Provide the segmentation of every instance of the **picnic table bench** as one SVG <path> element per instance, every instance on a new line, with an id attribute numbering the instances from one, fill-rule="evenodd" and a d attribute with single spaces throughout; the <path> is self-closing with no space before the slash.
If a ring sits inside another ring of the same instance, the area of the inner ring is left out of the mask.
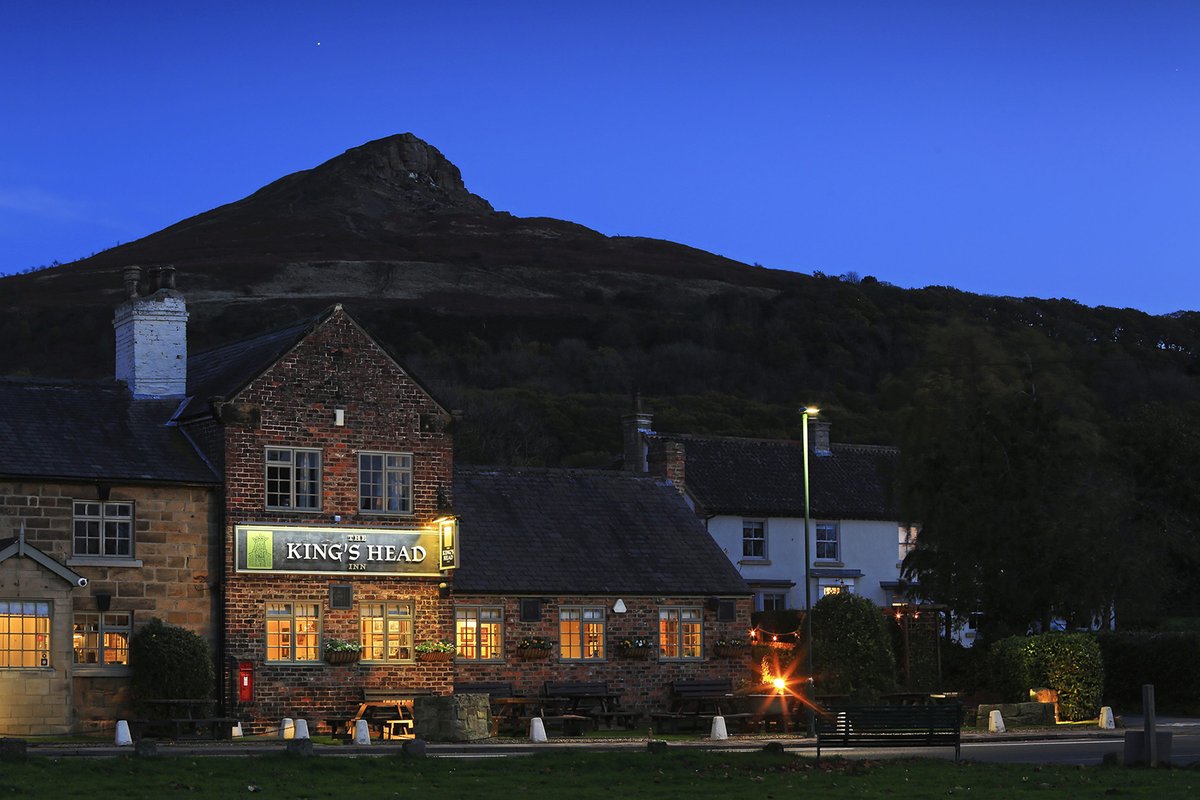
<path id="1" fill-rule="evenodd" d="M 429 694 L 428 690 L 363 688 L 362 700 L 353 717 L 348 719 L 336 718 L 326 720 L 335 739 L 352 739 L 356 723 L 361 719 L 367 721 L 369 727 L 376 730 L 381 739 L 406 738 L 414 735 L 415 722 L 412 712 L 412 699 L 417 695 Z"/>
<path id="2" fill-rule="evenodd" d="M 562 701 L 561 715 L 568 718 L 581 717 L 596 724 L 598 728 L 602 722 L 609 730 L 618 725 L 631 730 L 644 713 L 638 710 L 621 708 L 619 694 L 613 692 L 605 682 L 574 682 L 546 681 L 543 687 L 542 695 L 547 698 Z M 564 721 L 564 732 L 568 725 Z"/>
<path id="3" fill-rule="evenodd" d="M 677 730 L 680 725 L 698 726 L 703 723 L 711 723 L 714 716 L 722 716 L 728 722 L 733 721 L 748 725 L 753 713 L 741 710 L 740 700 L 733 695 L 731 682 L 728 678 L 690 681 L 674 681 L 670 685 L 668 710 L 651 712 L 650 716 L 659 730 Z"/>
<path id="4" fill-rule="evenodd" d="M 139 738 L 148 735 L 161 735 L 176 739 L 227 739 L 231 737 L 232 729 L 238 722 L 237 718 L 217 716 L 212 713 L 216 700 L 195 698 L 191 699 L 155 699 L 143 700 L 139 703 L 147 712 L 147 717 L 130 721 L 132 732 Z"/>
<path id="5" fill-rule="evenodd" d="M 911 747 L 954 746 L 956 762 L 960 758 L 962 709 L 959 703 L 940 704 L 844 707 L 830 709 L 818 716 L 816 721 L 817 743 L 816 755 L 819 760 L 822 747 Z"/>

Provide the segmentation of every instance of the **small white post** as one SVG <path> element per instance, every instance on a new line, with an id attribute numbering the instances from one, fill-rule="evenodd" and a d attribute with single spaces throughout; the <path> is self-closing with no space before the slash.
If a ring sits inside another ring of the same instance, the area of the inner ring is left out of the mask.
<path id="1" fill-rule="evenodd" d="M 1099 729 L 1111 730 L 1115 728 L 1115 723 L 1112 708 L 1106 706 L 1101 708 L 1098 723 Z"/>
<path id="2" fill-rule="evenodd" d="M 722 716 L 713 716 L 710 734 L 710 740 L 728 740 L 728 735 L 725 720 Z"/>
<path id="3" fill-rule="evenodd" d="M 244 736 L 243 731 L 240 721 L 236 721 L 232 727 L 231 736 L 235 738 Z"/>
<path id="4" fill-rule="evenodd" d="M 279 729 L 279 738 L 282 740 L 289 740 L 294 738 L 295 734 L 295 727 L 292 718 L 282 718 Z"/>
<path id="5" fill-rule="evenodd" d="M 363 719 L 358 719 L 355 724 L 354 744 L 359 745 L 370 745 L 371 743 L 369 726 L 367 720 Z"/>
<path id="6" fill-rule="evenodd" d="M 530 722 L 530 741 L 536 743 L 543 743 L 548 742 L 543 720 L 539 717 L 533 717 Z"/>
<path id="7" fill-rule="evenodd" d="M 127 720 L 118 720 L 116 728 L 115 745 L 119 747 L 124 746 L 129 746 L 133 744 Z"/>
<path id="8" fill-rule="evenodd" d="M 306 720 L 302 719 L 297 719 L 295 722 L 294 739 L 310 739 L 309 729 Z"/>
<path id="9" fill-rule="evenodd" d="M 996 733 L 1005 733 L 1005 725 L 1001 713 L 998 709 L 990 711 L 989 715 L 988 728 L 989 732 Z"/>

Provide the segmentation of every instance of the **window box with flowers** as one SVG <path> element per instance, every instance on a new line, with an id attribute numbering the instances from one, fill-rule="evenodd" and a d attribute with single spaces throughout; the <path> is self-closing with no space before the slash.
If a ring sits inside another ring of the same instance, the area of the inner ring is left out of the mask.
<path id="1" fill-rule="evenodd" d="M 323 653 L 324 660 L 331 665 L 345 665 L 355 663 L 359 660 L 361 651 L 361 643 L 332 637 L 325 639 Z"/>
<path id="2" fill-rule="evenodd" d="M 452 660 L 456 651 L 456 647 L 454 643 L 446 641 L 435 641 L 431 640 L 417 644 L 414 649 L 416 654 L 416 660 L 423 662 L 443 662 Z"/>
<path id="3" fill-rule="evenodd" d="M 554 646 L 553 642 L 543 637 L 527 637 L 518 641 L 516 649 L 516 658 L 523 660 L 536 660 L 548 658 Z"/>
<path id="4" fill-rule="evenodd" d="M 633 637 L 619 640 L 616 644 L 616 652 L 619 657 L 637 659 L 649 659 L 655 648 L 655 642 L 649 637 Z"/>
<path id="5" fill-rule="evenodd" d="M 749 654 L 749 646 L 744 640 L 733 638 L 735 639 L 719 639 L 715 642 L 714 649 L 714 655 L 720 657 L 740 657 Z"/>

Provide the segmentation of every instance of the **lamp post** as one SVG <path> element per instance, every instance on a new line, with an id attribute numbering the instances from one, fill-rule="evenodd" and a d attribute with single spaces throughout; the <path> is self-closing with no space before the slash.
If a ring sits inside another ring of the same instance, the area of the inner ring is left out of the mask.
<path id="1" fill-rule="evenodd" d="M 814 406 L 807 406 L 802 411 L 803 482 L 804 486 L 804 558 L 805 636 L 806 660 L 806 727 L 808 736 L 815 736 L 815 720 L 814 716 L 815 690 L 813 674 L 813 650 L 811 584 L 810 506 L 809 483 L 809 453 L 808 430 L 809 417 L 819 414 L 819 409 Z"/>

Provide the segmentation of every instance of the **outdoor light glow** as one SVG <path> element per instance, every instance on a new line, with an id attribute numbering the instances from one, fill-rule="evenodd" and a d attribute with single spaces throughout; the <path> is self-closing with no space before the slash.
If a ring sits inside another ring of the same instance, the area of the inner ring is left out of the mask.
<path id="1" fill-rule="evenodd" d="M 771 682 L 776 690 L 781 692 L 787 690 L 787 681 L 782 677 L 777 677 Z"/>
<path id="2" fill-rule="evenodd" d="M 819 408 L 815 406 L 808 406 L 803 409 L 805 414 L 812 416 L 817 416 L 819 413 Z"/>

